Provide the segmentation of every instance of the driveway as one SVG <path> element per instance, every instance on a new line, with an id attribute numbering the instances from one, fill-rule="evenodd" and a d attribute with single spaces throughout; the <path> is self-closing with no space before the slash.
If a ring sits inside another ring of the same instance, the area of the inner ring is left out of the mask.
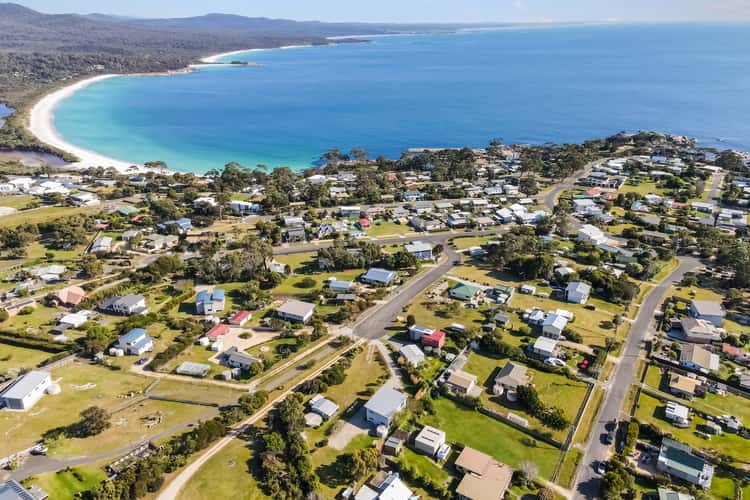
<path id="1" fill-rule="evenodd" d="M 341 451 L 357 436 L 367 434 L 372 426 L 366 420 L 366 411 L 363 405 L 349 420 L 340 420 L 338 424 L 340 428 L 335 431 L 329 439 L 328 444 L 331 448 Z"/>

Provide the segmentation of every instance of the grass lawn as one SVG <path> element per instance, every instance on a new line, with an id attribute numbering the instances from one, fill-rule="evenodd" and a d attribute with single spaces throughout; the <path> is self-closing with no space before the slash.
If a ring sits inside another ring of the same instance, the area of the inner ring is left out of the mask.
<path id="1" fill-rule="evenodd" d="M 446 398 L 441 398 L 435 401 L 435 414 L 423 418 L 423 423 L 445 430 L 448 443 L 461 443 L 489 454 L 498 460 L 515 468 L 525 461 L 532 461 L 538 466 L 541 477 L 549 478 L 559 455 L 559 449 L 545 443 L 536 441 L 532 446 L 532 439 L 526 434 L 496 420 L 460 405 Z"/>
<path id="2" fill-rule="evenodd" d="M 735 499 L 735 483 L 733 478 L 720 469 L 718 469 L 712 480 L 711 487 L 709 491 L 711 498 L 718 500 L 731 500 Z"/>
<path id="3" fill-rule="evenodd" d="M 35 349 L 12 346 L 7 344 L 0 343 L 0 374 L 9 370 L 32 369 L 46 359 L 55 354 Z"/>
<path id="4" fill-rule="evenodd" d="M 518 405 L 507 401 L 504 397 L 497 397 L 486 391 L 494 386 L 494 378 L 499 370 L 509 361 L 491 358 L 476 352 L 472 352 L 463 370 L 478 376 L 478 384 L 485 389 L 480 397 L 485 405 L 506 414 L 510 411 L 526 418 L 529 422 L 531 427 L 543 433 L 547 433 L 556 440 L 563 441 L 569 429 L 555 430 L 545 426 L 537 419 L 528 414 Z M 549 373 L 529 368 L 528 372 L 532 383 L 537 390 L 540 398 L 547 405 L 560 407 L 571 421 L 576 415 L 583 400 L 587 387 L 585 383 L 571 380 L 561 375 Z"/>
<path id="5" fill-rule="evenodd" d="M 40 303 L 37 303 L 37 306 L 31 314 L 24 315 L 20 314 L 8 319 L 3 325 L 8 329 L 23 333 L 32 331 L 46 333 L 56 324 L 55 317 L 62 312 L 60 309 L 47 307 Z"/>
<path id="6" fill-rule="evenodd" d="M 479 328 L 484 322 L 484 316 L 479 310 L 475 309 L 461 308 L 459 314 L 454 316 L 447 316 L 442 314 L 439 307 L 430 299 L 427 298 L 425 294 L 421 294 L 413 300 L 407 310 L 402 314 L 403 318 L 409 315 L 414 315 L 416 323 L 422 325 L 438 329 L 442 329 L 447 327 L 454 323 L 460 323 L 467 327 L 472 327 Z"/>
<path id="7" fill-rule="evenodd" d="M 5 195 L 0 197 L 0 207 L 5 207 L 14 208 L 18 210 L 21 210 L 28 206 L 31 201 L 35 199 L 35 197 L 31 195 Z"/>
<path id="8" fill-rule="evenodd" d="M 476 246 L 480 246 L 494 239 L 499 238 L 496 236 L 480 236 L 476 237 L 458 237 L 452 240 L 455 246 L 458 250 L 463 250 L 472 247 Z"/>
<path id="9" fill-rule="evenodd" d="M 573 440 L 573 444 L 584 444 L 588 438 L 595 419 L 603 400 L 604 392 L 601 387 L 595 386 L 590 396 L 588 403 L 581 418 Z"/>
<path id="10" fill-rule="evenodd" d="M 377 238 L 390 235 L 400 235 L 413 232 L 412 228 L 406 224 L 400 224 L 390 221 L 377 220 L 371 223 L 371 227 L 366 231 L 367 235 L 373 238 Z"/>
<path id="11" fill-rule="evenodd" d="M 317 252 L 307 252 L 303 253 L 282 255 L 278 255 L 273 258 L 278 262 L 290 266 L 291 270 L 295 271 L 301 268 L 312 266 L 317 267 L 316 261 L 317 257 Z"/>
<path id="12" fill-rule="evenodd" d="M 660 195 L 664 194 L 665 190 L 657 187 L 656 182 L 643 180 L 637 185 L 627 183 L 620 188 L 620 193 L 627 193 L 632 192 L 637 193 L 643 195 L 651 194 L 651 193 Z"/>
<path id="13" fill-rule="evenodd" d="M 569 488 L 574 480 L 578 465 L 582 457 L 582 451 L 572 448 L 567 452 L 559 473 L 557 484 L 565 488 Z"/>
<path id="14" fill-rule="evenodd" d="M 166 379 L 160 379 L 158 384 L 149 392 L 150 395 L 168 398 L 179 399 L 186 399 L 193 401 L 207 403 L 215 403 L 221 405 L 230 404 L 236 402 L 247 391 L 238 389 L 234 389 L 224 386 L 213 385 L 191 380 L 181 381 Z"/>
<path id="15" fill-rule="evenodd" d="M 365 435 L 357 435 L 349 444 L 345 449 L 340 451 L 329 447 L 311 449 L 311 459 L 312 467 L 320 479 L 320 483 L 319 492 L 327 499 L 334 499 L 347 486 L 346 475 L 346 471 L 341 470 L 341 464 L 337 462 L 337 457 L 354 451 L 358 449 L 363 449 L 372 446 L 375 438 Z"/>
<path id="16" fill-rule="evenodd" d="M 146 400 L 127 408 L 113 413 L 111 418 L 112 426 L 100 434 L 89 438 L 81 439 L 63 439 L 50 445 L 50 454 L 57 457 L 64 456 L 83 456 L 89 454 L 94 454 L 116 449 L 131 443 L 142 442 L 157 434 L 180 424 L 197 418 L 206 419 L 211 418 L 217 413 L 216 409 L 203 406 L 152 400 Z M 146 423 L 160 417 L 162 422 L 149 428 Z"/>
<path id="17" fill-rule="evenodd" d="M 448 460 L 441 465 L 436 464 L 435 462 L 423 455 L 405 447 L 398 460 L 400 463 L 407 464 L 415 468 L 421 476 L 430 478 L 438 484 L 445 484 L 455 477 L 451 472 L 452 468 Z"/>
<path id="18" fill-rule="evenodd" d="M 679 265 L 679 260 L 676 258 L 672 258 L 667 262 L 662 264 L 658 273 L 653 276 L 650 280 L 655 283 L 658 283 L 662 281 L 674 271 Z"/>
<path id="19" fill-rule="evenodd" d="M 0 227 L 14 227 L 23 223 L 35 224 L 56 219 L 63 216 L 67 216 L 84 213 L 97 213 L 98 207 L 67 207 L 55 206 L 53 207 L 42 207 L 38 209 L 28 210 L 19 212 L 5 216 L 0 217 Z"/>
<path id="20" fill-rule="evenodd" d="M 50 499 L 74 498 L 75 494 L 81 492 L 90 490 L 99 484 L 102 480 L 106 479 L 106 474 L 103 468 L 106 464 L 101 463 L 97 464 L 89 464 L 76 467 L 72 469 L 65 469 L 55 472 L 50 472 L 31 477 L 23 483 L 28 486 L 34 485 L 39 487 L 48 494 Z M 74 474 L 74 470 L 81 479 L 80 481 Z"/>
<path id="21" fill-rule="evenodd" d="M 3 441 L 0 447 L 0 456 L 5 456 L 15 451 L 29 447 L 39 440 L 44 432 L 57 427 L 71 424 L 78 421 L 80 412 L 90 406 L 99 406 L 110 411 L 122 405 L 128 401 L 124 396 L 129 393 L 142 391 L 150 383 L 149 379 L 121 371 L 113 371 L 101 366 L 84 363 L 72 363 L 52 371 L 52 380 L 59 380 L 62 391 L 59 395 L 45 396 L 28 412 L 0 412 L 0 437 Z M 84 390 L 79 389 L 86 384 L 96 384 L 95 387 Z"/>
<path id="22" fill-rule="evenodd" d="M 185 485 L 180 493 L 180 498 L 186 500 L 204 500 L 226 498 L 246 500 L 258 500 L 268 498 L 262 491 L 248 467 L 248 463 L 252 458 L 253 454 L 249 442 L 243 439 L 234 439 L 224 448 L 204 464 L 198 471 Z"/>
<path id="23" fill-rule="evenodd" d="M 674 426 L 666 420 L 664 412 L 666 404 L 647 394 L 641 392 L 636 413 L 636 417 L 640 422 L 651 423 L 665 433 L 671 434 L 676 439 L 689 445 L 694 448 L 708 450 L 714 450 L 719 453 L 728 455 L 741 462 L 750 462 L 750 457 L 747 457 L 747 441 L 735 434 L 727 433 L 721 436 L 713 436 L 710 441 L 696 435 L 694 431 L 703 429 L 706 421 L 695 414 L 690 428 L 679 428 Z"/>
<path id="24" fill-rule="evenodd" d="M 364 269 L 357 269 L 335 272 L 317 272 L 313 273 L 307 271 L 303 274 L 293 274 L 288 276 L 277 286 L 270 291 L 275 296 L 295 297 L 304 301 L 312 291 L 321 289 L 329 278 L 334 277 L 340 280 L 346 281 L 350 281 L 355 279 L 365 271 Z M 303 287 L 302 282 L 308 278 L 312 278 L 316 283 L 310 287 Z"/>

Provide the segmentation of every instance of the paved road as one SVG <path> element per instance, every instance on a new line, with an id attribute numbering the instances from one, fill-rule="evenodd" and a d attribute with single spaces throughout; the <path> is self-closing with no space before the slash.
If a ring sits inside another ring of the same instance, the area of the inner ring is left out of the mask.
<path id="1" fill-rule="evenodd" d="M 646 337 L 656 310 L 659 306 L 665 293 L 674 282 L 680 281 L 686 273 L 695 269 L 701 265 L 700 261 L 691 257 L 681 257 L 679 267 L 650 292 L 646 296 L 640 306 L 638 314 L 632 325 L 629 336 L 626 341 L 620 361 L 616 367 L 610 386 L 589 437 L 573 488 L 575 498 L 595 498 L 599 490 L 600 477 L 594 470 L 597 463 L 609 459 L 610 447 L 601 443 L 600 435 L 606 433 L 605 424 L 610 421 L 620 419 L 622 406 L 633 380 L 636 365 L 640 355 L 641 344 Z"/>
<path id="2" fill-rule="evenodd" d="M 417 233 L 405 235 L 398 237 L 391 237 L 376 239 L 367 239 L 363 241 L 385 245 L 400 243 L 404 243 L 417 240 L 434 244 L 443 243 L 453 238 L 462 237 L 482 236 L 496 234 L 499 230 L 498 229 L 482 231 L 464 231 L 433 233 Z M 334 242 L 325 240 L 319 243 L 313 243 L 301 245 L 292 245 L 285 247 L 273 247 L 273 255 L 284 255 L 301 253 L 314 252 L 322 248 L 327 248 L 332 246 Z"/>
<path id="3" fill-rule="evenodd" d="M 607 160 L 596 160 L 586 165 L 583 170 L 577 172 L 567 178 L 556 184 L 554 188 L 545 194 L 544 199 L 544 204 L 549 210 L 553 210 L 557 200 L 557 198 L 562 192 L 573 188 L 577 181 L 589 175 L 594 167 L 602 163 Z"/>
<path id="4" fill-rule="evenodd" d="M 376 339 L 386 335 L 396 317 L 403 313 L 403 308 L 411 303 L 414 298 L 436 281 L 450 272 L 454 265 L 454 261 L 459 259 L 459 255 L 452 245 L 446 245 L 443 257 L 435 267 L 419 275 L 408 282 L 391 297 L 388 301 L 370 315 L 367 320 L 357 324 L 354 329 L 355 336 L 366 339 Z"/>
<path id="5" fill-rule="evenodd" d="M 712 182 L 711 187 L 709 192 L 709 196 L 707 201 L 711 201 L 715 199 L 721 199 L 721 189 L 725 175 L 727 175 L 723 172 L 719 173 L 715 173 L 712 177 Z"/>

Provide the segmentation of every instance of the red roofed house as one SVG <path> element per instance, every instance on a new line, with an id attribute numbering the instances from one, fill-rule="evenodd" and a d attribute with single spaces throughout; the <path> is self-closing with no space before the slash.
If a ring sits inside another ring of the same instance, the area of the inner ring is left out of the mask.
<path id="1" fill-rule="evenodd" d="M 722 343 L 722 352 L 723 354 L 737 362 L 743 363 L 747 363 L 748 359 L 750 356 L 744 349 L 736 347 L 726 343 Z"/>
<path id="2" fill-rule="evenodd" d="M 437 330 L 428 335 L 423 335 L 421 338 L 421 342 L 422 346 L 435 348 L 437 349 L 441 349 L 445 342 L 446 334 L 441 331 Z"/>
<path id="3" fill-rule="evenodd" d="M 211 340 L 215 340 L 229 333 L 230 329 L 229 325 L 225 324 L 218 324 L 210 329 L 205 335 Z"/>
<path id="4" fill-rule="evenodd" d="M 243 326 L 246 322 L 252 318 L 252 315 L 249 311 L 243 310 L 238 312 L 231 316 L 229 320 L 229 324 L 239 326 Z"/>
<path id="5" fill-rule="evenodd" d="M 593 197 L 599 197 L 602 193 L 602 189 L 597 187 L 595 187 L 586 191 L 586 194 Z"/>
<path id="6" fill-rule="evenodd" d="M 361 230 L 365 230 L 370 228 L 370 223 L 369 219 L 365 218 L 360 218 L 358 224 Z"/>
<path id="7" fill-rule="evenodd" d="M 394 172 L 388 172 L 387 176 L 387 180 L 390 181 L 396 181 L 397 179 L 397 174 Z"/>

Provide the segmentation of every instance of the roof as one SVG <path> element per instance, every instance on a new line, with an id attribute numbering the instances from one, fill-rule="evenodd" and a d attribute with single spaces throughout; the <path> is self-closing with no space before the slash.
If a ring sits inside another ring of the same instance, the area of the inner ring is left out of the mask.
<path id="1" fill-rule="evenodd" d="M 686 493 L 679 492 L 672 490 L 664 488 L 658 488 L 658 500 L 694 500 L 693 496 Z"/>
<path id="2" fill-rule="evenodd" d="M 12 479 L 0 484 L 0 500 L 37 500 L 37 498 L 19 483 Z"/>
<path id="3" fill-rule="evenodd" d="M 688 446 L 668 438 L 663 438 L 662 445 L 659 457 L 659 461 L 663 463 L 672 469 L 680 471 L 689 476 L 700 476 L 704 469 L 705 464 L 704 460 L 692 454 L 692 449 Z"/>
<path id="4" fill-rule="evenodd" d="M 410 327 L 409 328 L 409 332 L 415 332 L 419 333 L 423 335 L 427 335 L 432 333 L 436 330 L 434 329 L 426 326 L 415 324 Z"/>
<path id="5" fill-rule="evenodd" d="M 210 371 L 210 366 L 204 364 L 186 361 L 179 365 L 176 371 L 181 374 L 192 375 L 204 375 Z"/>
<path id="6" fill-rule="evenodd" d="M 129 307 L 133 306 L 146 298 L 142 295 L 136 294 L 131 294 L 118 298 L 116 301 L 117 304 L 122 306 Z"/>
<path id="7" fill-rule="evenodd" d="M 533 348 L 535 349 L 552 352 L 556 348 L 558 341 L 549 337 L 540 336 L 534 341 Z"/>
<path id="8" fill-rule="evenodd" d="M 249 311 L 243 310 L 236 313 L 230 317 L 230 321 L 235 322 L 242 321 L 250 317 L 251 316 L 251 312 Z"/>
<path id="9" fill-rule="evenodd" d="M 329 417 L 333 415 L 338 411 L 339 407 L 338 405 L 329 399 L 323 397 L 318 399 L 310 405 L 312 409 L 319 413 L 323 414 Z"/>
<path id="10" fill-rule="evenodd" d="M 399 350 L 400 354 L 404 356 L 408 362 L 420 361 L 424 361 L 424 354 L 420 348 L 414 344 L 409 344 L 402 346 Z"/>
<path id="11" fill-rule="evenodd" d="M 508 361 L 495 378 L 495 384 L 517 386 L 525 384 L 527 381 L 528 368 L 524 365 L 520 365 Z"/>
<path id="12" fill-rule="evenodd" d="M 463 297 L 470 298 L 474 297 L 477 293 L 481 292 L 482 288 L 478 286 L 462 283 L 457 283 L 450 291 L 452 295 L 455 295 Z"/>
<path id="13" fill-rule="evenodd" d="M 400 479 L 398 473 L 391 473 L 382 486 L 378 499 L 381 500 L 408 500 L 412 497 L 413 493 Z"/>
<path id="14" fill-rule="evenodd" d="M 365 409 L 386 417 L 390 417 L 400 409 L 407 397 L 406 395 L 394 389 L 387 386 L 385 386 L 380 389 L 369 399 L 365 405 Z"/>
<path id="15" fill-rule="evenodd" d="M 373 281 L 383 283 L 390 283 L 396 276 L 396 272 L 380 268 L 370 268 L 363 277 L 363 279 L 369 281 Z"/>
<path id="16" fill-rule="evenodd" d="M 259 358 L 238 350 L 236 347 L 232 347 L 225 352 L 227 359 L 237 363 L 249 365 L 261 361 Z"/>
<path id="17" fill-rule="evenodd" d="M 424 334 L 422 337 L 422 341 L 426 339 L 438 343 L 438 344 L 444 341 L 446 335 L 443 331 L 437 330 L 435 330 L 428 334 Z"/>
<path id="18" fill-rule="evenodd" d="M 146 330 L 142 328 L 133 328 L 128 332 L 121 337 L 120 338 L 120 342 L 129 344 L 135 342 L 143 336 L 147 334 Z"/>
<path id="19" fill-rule="evenodd" d="M 573 292 L 583 294 L 585 295 L 590 294 L 591 288 L 588 284 L 581 282 L 570 282 L 565 290 L 569 293 Z"/>
<path id="20" fill-rule="evenodd" d="M 276 310 L 282 314 L 300 317 L 304 317 L 313 312 L 315 307 L 314 304 L 296 300 L 288 300 Z"/>
<path id="21" fill-rule="evenodd" d="M 210 329 L 206 334 L 206 336 L 211 337 L 216 337 L 226 335 L 230 331 L 230 327 L 225 324 L 217 324 Z"/>
<path id="22" fill-rule="evenodd" d="M 699 300 L 692 300 L 691 305 L 697 314 L 701 316 L 724 316 L 726 312 L 723 307 L 720 303 L 715 301 Z"/>
<path id="23" fill-rule="evenodd" d="M 473 500 L 501 500 L 504 496 L 512 474 L 512 469 L 506 482 L 505 478 L 480 477 L 470 474 L 465 474 L 456 489 L 456 493 L 462 498 L 467 498 Z"/>
<path id="24" fill-rule="evenodd" d="M 211 293 L 207 290 L 202 290 L 197 293 L 196 298 L 196 302 L 221 301 L 225 299 L 225 293 L 223 289 L 214 289 Z"/>
<path id="25" fill-rule="evenodd" d="M 683 375 L 675 374 L 670 377 L 669 386 L 670 389 L 675 389 L 685 393 L 694 394 L 697 386 L 700 385 L 700 382 L 696 380 Z"/>
<path id="26" fill-rule="evenodd" d="M 473 448 L 466 446 L 455 460 L 455 466 L 460 468 L 466 472 L 470 472 L 476 475 L 482 475 L 487 468 L 494 459 L 490 456 Z"/>
<path id="27" fill-rule="evenodd" d="M 476 375 L 471 374 L 462 370 L 456 370 L 451 373 L 446 382 L 451 385 L 465 389 L 469 388 L 476 383 L 477 378 Z"/>
<path id="28" fill-rule="evenodd" d="M 718 368 L 718 356 L 701 346 L 693 344 L 683 345 L 680 355 L 680 362 L 689 362 L 703 368 L 710 369 Z"/>
<path id="29" fill-rule="evenodd" d="M 405 250 L 410 253 L 414 253 L 432 251 L 432 247 L 430 244 L 420 241 L 415 241 L 404 245 Z"/>
<path id="30" fill-rule="evenodd" d="M 75 286 L 71 286 L 60 290 L 55 293 L 55 296 L 62 302 L 68 304 L 77 305 L 86 297 L 86 293 L 81 287 Z"/>
<path id="31" fill-rule="evenodd" d="M 424 426 L 415 438 L 415 441 L 426 443 L 431 445 L 438 444 L 442 444 L 445 442 L 446 436 L 445 432 L 439 429 L 429 426 Z"/>
<path id="32" fill-rule="evenodd" d="M 50 373 L 46 371 L 30 371 L 18 379 L 8 387 L 5 391 L 0 394 L 3 398 L 16 399 L 21 399 L 28 395 L 30 392 L 46 379 L 50 378 Z"/>
<path id="33" fill-rule="evenodd" d="M 552 326 L 562 331 L 566 326 L 569 321 L 564 316 L 553 313 L 546 316 L 542 324 L 543 327 Z"/>

